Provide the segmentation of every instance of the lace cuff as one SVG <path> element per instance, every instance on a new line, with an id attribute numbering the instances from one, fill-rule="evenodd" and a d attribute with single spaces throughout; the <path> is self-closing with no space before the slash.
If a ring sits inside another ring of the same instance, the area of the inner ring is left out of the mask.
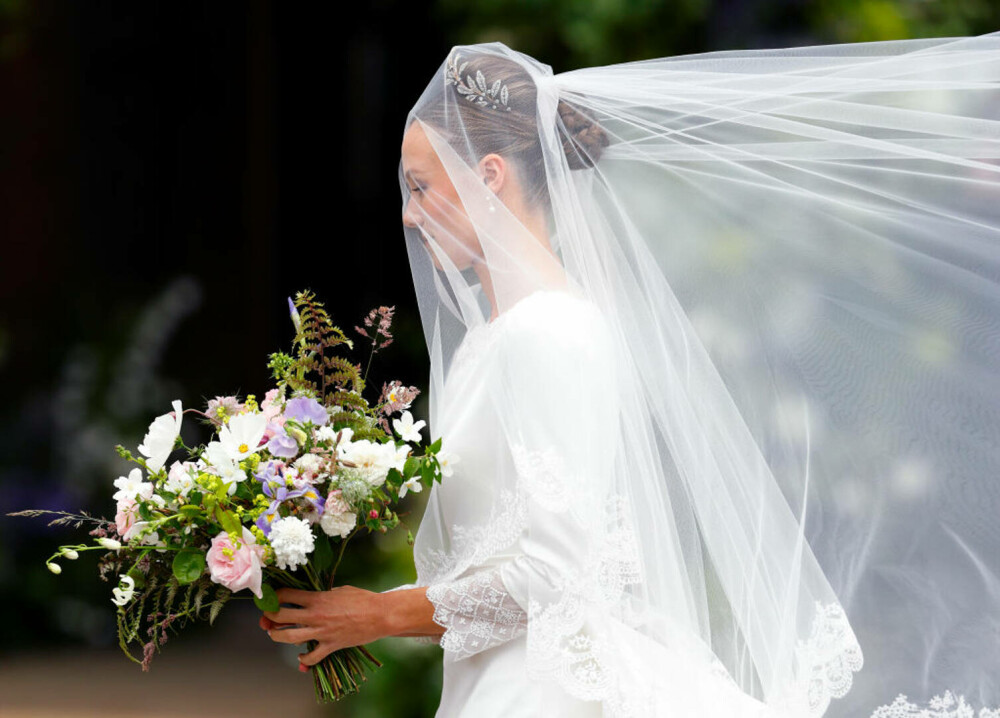
<path id="1" fill-rule="evenodd" d="M 496 568 L 479 572 L 453 582 L 430 585 L 425 594 L 434 606 L 433 621 L 446 629 L 440 640 L 440 645 L 455 661 L 506 642 L 524 633 L 527 626 L 527 615 L 508 592 L 500 576 L 500 569 Z"/>

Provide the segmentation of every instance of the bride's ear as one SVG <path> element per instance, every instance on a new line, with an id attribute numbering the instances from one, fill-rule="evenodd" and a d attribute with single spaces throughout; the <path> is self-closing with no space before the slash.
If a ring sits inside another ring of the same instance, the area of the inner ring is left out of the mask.
<path id="1" fill-rule="evenodd" d="M 507 162 L 499 154 L 491 153 L 483 157 L 479 162 L 479 170 L 485 184 L 495 195 L 499 195 L 507 181 L 508 167 Z"/>

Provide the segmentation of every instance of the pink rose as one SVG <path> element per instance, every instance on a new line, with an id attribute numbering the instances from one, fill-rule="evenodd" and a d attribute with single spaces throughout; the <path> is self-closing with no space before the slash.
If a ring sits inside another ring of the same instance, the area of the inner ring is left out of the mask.
<path id="1" fill-rule="evenodd" d="M 117 533 L 127 541 L 126 537 L 136 520 L 136 503 L 134 499 L 126 498 L 118 502 L 115 520 Z"/>
<path id="2" fill-rule="evenodd" d="M 264 547 L 256 544 L 255 538 L 244 526 L 242 540 L 233 541 L 227 532 L 220 532 L 213 540 L 206 557 L 212 581 L 222 585 L 234 592 L 247 588 L 258 598 L 262 598 L 262 571 L 264 552 Z"/>

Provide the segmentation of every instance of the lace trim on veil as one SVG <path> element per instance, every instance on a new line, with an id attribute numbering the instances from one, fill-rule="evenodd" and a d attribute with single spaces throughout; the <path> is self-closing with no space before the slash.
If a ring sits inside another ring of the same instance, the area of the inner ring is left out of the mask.
<path id="1" fill-rule="evenodd" d="M 872 713 L 871 718 L 1000 718 L 1000 706 L 992 709 L 985 707 L 980 708 L 978 714 L 974 708 L 966 703 L 964 696 L 957 696 L 949 690 L 943 694 L 934 696 L 924 708 L 909 701 L 905 695 L 900 694 L 892 704 L 881 706 Z"/>

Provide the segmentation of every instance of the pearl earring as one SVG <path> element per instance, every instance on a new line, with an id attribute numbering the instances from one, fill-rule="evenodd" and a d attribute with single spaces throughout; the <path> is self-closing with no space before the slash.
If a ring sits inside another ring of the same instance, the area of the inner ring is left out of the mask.
<path id="1" fill-rule="evenodd" d="M 496 212 L 496 208 L 493 202 L 493 198 L 492 194 L 487 194 L 486 199 L 488 203 L 488 208 L 491 213 Z"/>

